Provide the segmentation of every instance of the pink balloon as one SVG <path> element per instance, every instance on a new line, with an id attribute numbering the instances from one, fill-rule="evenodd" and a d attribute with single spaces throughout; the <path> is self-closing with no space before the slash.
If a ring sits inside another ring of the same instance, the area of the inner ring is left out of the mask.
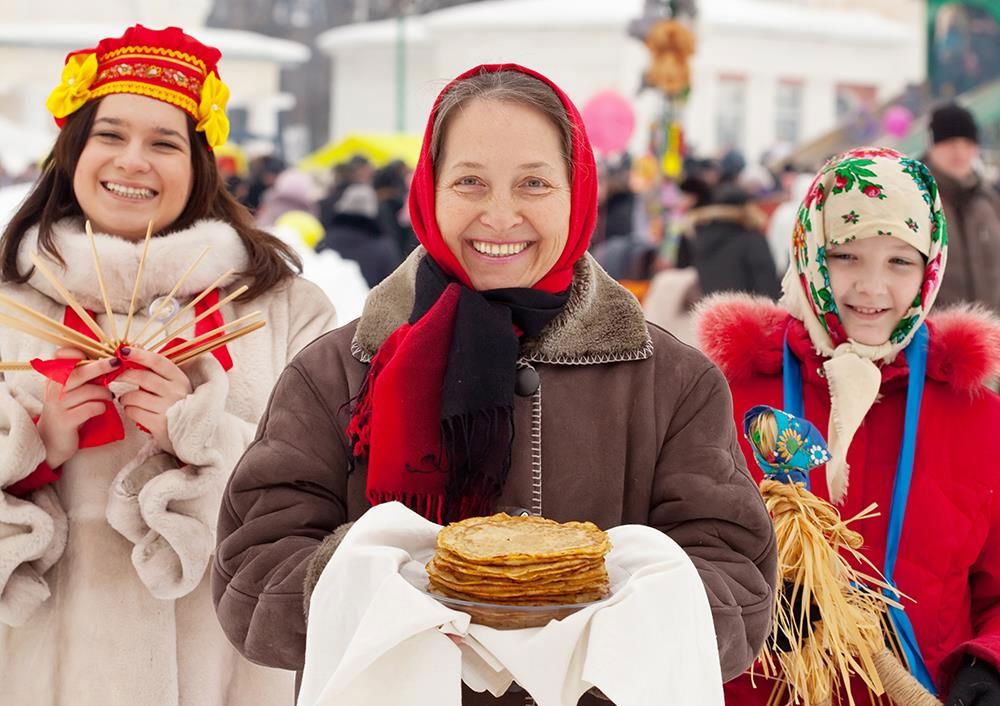
<path id="1" fill-rule="evenodd" d="M 884 114 L 882 120 L 882 125 L 884 132 L 895 138 L 902 138 L 908 133 L 914 117 L 908 108 L 896 105 L 889 108 Z"/>
<path id="2" fill-rule="evenodd" d="M 631 104 L 617 92 L 608 90 L 595 95 L 583 106 L 582 115 L 591 144 L 599 153 L 606 154 L 620 152 L 625 150 L 632 135 L 635 124 L 635 116 Z"/>

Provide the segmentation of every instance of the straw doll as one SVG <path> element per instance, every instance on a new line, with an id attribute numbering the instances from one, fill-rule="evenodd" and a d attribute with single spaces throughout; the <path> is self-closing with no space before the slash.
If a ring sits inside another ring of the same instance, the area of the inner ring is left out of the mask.
<path id="1" fill-rule="evenodd" d="M 251 438 L 274 380 L 296 351 L 334 324 L 333 308 L 316 287 L 295 276 L 296 258 L 280 241 L 252 227 L 250 215 L 224 191 L 211 150 L 227 140 L 226 89 L 218 74 L 219 52 L 174 28 L 156 31 L 139 26 L 68 56 L 60 82 L 46 104 L 62 128 L 39 180 L 0 240 L 0 370 L 0 659 L 5 704 L 142 705 L 292 703 L 292 675 L 250 664 L 228 644 L 214 617 L 205 571 L 214 549 L 216 520 L 226 479 Z"/>
<path id="2" fill-rule="evenodd" d="M 765 477 L 759 486 L 775 525 L 778 546 L 780 591 L 776 600 L 771 635 L 761 655 L 761 672 L 777 679 L 769 703 L 776 704 L 791 702 L 825 706 L 831 703 L 834 692 L 856 675 L 875 699 L 886 693 L 897 703 L 912 706 L 933 706 L 941 704 L 908 673 L 901 647 L 888 615 L 888 608 L 900 609 L 900 592 L 890 587 L 860 551 L 865 539 L 852 527 L 878 514 L 874 503 L 846 521 L 834 507 L 810 492 L 809 472 L 831 460 L 824 438 L 810 422 L 763 405 L 748 410 L 744 417 L 744 434 Z M 847 703 L 854 703 L 853 696 L 847 692 Z"/>
<path id="3" fill-rule="evenodd" d="M 781 304 L 727 294 L 704 304 L 699 336 L 706 353 L 718 363 L 730 382 L 737 416 L 760 404 L 784 409 L 826 431 L 831 459 L 811 474 L 812 493 L 833 505 L 845 518 L 862 517 L 851 527 L 865 537 L 858 551 L 903 597 L 887 611 L 905 663 L 924 690 L 950 706 L 998 703 L 1000 693 L 996 667 L 1000 659 L 1000 510 L 995 489 L 1000 481 L 1000 399 L 984 385 L 1000 373 L 1000 324 L 992 313 L 970 307 L 931 312 L 947 257 L 947 232 L 934 181 L 923 164 L 888 149 L 864 148 L 835 157 L 819 172 L 799 209 L 791 244 L 791 265 L 785 277 Z M 744 676 L 726 685 L 728 704 L 766 704 L 774 686 L 768 679 Z M 867 684 L 855 677 L 850 685 L 855 704 L 873 703 Z M 746 439 L 741 444 L 748 461 L 754 454 Z M 853 567 L 871 574 L 871 568 L 855 561 Z M 865 513 L 874 502 L 878 514 Z"/>

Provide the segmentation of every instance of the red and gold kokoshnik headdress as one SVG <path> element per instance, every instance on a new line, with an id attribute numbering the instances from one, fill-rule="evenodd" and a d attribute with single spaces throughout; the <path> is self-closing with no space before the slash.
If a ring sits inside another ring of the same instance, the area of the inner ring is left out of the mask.
<path id="1" fill-rule="evenodd" d="M 53 90 L 45 104 L 61 127 L 67 117 L 91 100 L 115 93 L 131 93 L 160 100 L 180 108 L 196 121 L 198 130 L 204 132 L 210 148 L 225 144 L 229 131 L 229 123 L 225 111 L 230 91 L 219 77 L 217 66 L 221 53 L 218 49 L 206 46 L 176 27 L 153 31 L 138 24 L 127 29 L 121 37 L 102 39 L 96 48 L 74 51 L 67 56 L 60 85 Z"/>

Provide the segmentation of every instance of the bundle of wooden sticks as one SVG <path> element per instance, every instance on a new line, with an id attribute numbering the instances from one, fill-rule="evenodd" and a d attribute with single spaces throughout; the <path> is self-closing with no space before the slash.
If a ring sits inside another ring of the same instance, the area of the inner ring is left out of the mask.
<path id="1" fill-rule="evenodd" d="M 179 365 L 218 348 L 266 325 L 259 310 L 180 343 L 168 344 L 247 290 L 247 286 L 241 286 L 184 324 L 177 324 L 181 317 L 217 288 L 235 270 L 229 269 L 150 334 L 145 335 L 150 325 L 166 312 L 175 294 L 210 249 L 205 248 L 185 271 L 169 293 L 161 299 L 145 325 L 133 335 L 132 326 L 136 297 L 140 286 L 152 231 L 152 221 L 148 226 L 132 292 L 124 332 L 119 334 L 106 289 L 95 240 L 89 221 L 86 226 L 97 277 L 111 331 L 109 336 L 36 254 L 31 255 L 32 262 L 39 272 L 59 293 L 68 305 L 94 334 L 96 340 L 30 308 L 10 297 L 0 294 L 0 304 L 23 315 L 26 319 L 0 313 L 0 323 L 44 341 L 81 350 L 88 356 L 77 364 L 115 356 L 118 349 L 124 346 L 140 348 L 159 353 Z M 0 372 L 33 370 L 29 362 L 0 362 Z"/>

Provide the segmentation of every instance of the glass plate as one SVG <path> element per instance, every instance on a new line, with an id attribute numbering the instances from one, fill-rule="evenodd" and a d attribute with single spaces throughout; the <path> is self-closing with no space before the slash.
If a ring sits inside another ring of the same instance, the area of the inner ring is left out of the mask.
<path id="1" fill-rule="evenodd" d="M 587 607 L 605 602 L 626 583 L 630 575 L 628 571 L 611 561 L 605 561 L 609 577 L 610 591 L 609 596 L 598 601 L 571 604 L 530 606 L 517 606 L 479 602 L 459 599 L 442 595 L 429 590 L 425 565 L 434 556 L 434 549 L 415 554 L 413 559 L 401 568 L 400 573 L 415 588 L 446 606 L 470 615 L 471 622 L 499 629 L 515 629 L 544 626 L 552 620 L 559 620 Z"/>

